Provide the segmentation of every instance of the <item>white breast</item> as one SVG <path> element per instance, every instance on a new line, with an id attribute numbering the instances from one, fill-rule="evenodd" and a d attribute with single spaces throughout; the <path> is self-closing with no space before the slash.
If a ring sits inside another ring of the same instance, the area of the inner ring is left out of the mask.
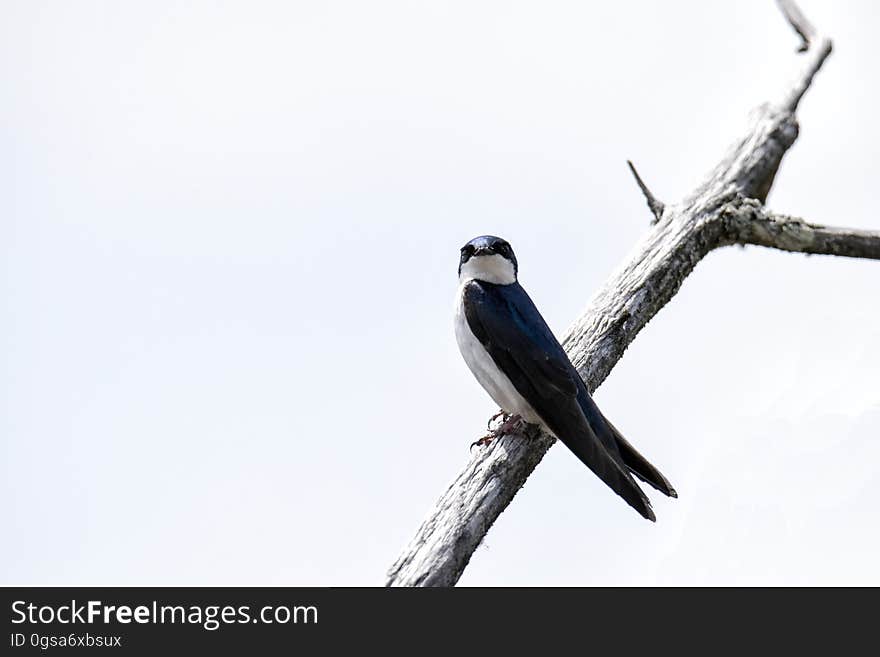
<path id="1" fill-rule="evenodd" d="M 465 316 L 462 296 L 467 279 L 459 287 L 456 299 L 454 324 L 457 342 L 463 358 L 477 380 L 501 409 L 510 414 L 520 415 L 526 422 L 541 423 L 540 419 L 529 403 L 520 395 L 509 379 L 496 365 L 489 354 L 470 329 Z"/>

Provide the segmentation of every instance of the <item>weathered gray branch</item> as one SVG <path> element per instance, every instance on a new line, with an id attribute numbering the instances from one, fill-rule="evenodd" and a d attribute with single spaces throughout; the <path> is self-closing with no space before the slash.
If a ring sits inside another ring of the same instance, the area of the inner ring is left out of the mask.
<path id="1" fill-rule="evenodd" d="M 797 5 L 791 0 L 778 0 L 777 3 L 786 18 L 802 40 L 801 46 L 799 47 L 798 52 L 804 52 L 808 50 L 812 39 L 814 38 L 816 31 L 803 14 Z"/>
<path id="2" fill-rule="evenodd" d="M 754 114 L 749 128 L 696 191 L 678 203 L 668 205 L 622 265 L 609 279 L 564 337 L 563 345 L 591 392 L 598 387 L 638 333 L 673 296 L 699 260 L 713 248 L 736 243 L 749 243 L 804 252 L 876 257 L 876 234 L 827 228 L 765 213 L 762 206 L 783 156 L 796 138 L 798 130 L 794 114 L 798 103 L 831 50 L 831 42 L 811 28 L 793 3 L 779 0 L 785 16 L 801 36 L 806 47 L 801 70 L 776 101 L 764 104 Z M 471 458 L 438 501 L 389 572 L 387 582 L 391 586 L 450 586 L 456 583 L 477 546 L 555 440 L 546 433 L 528 438 L 515 434 L 503 436 L 488 447 L 473 452 Z"/>
<path id="3" fill-rule="evenodd" d="M 730 243 L 759 245 L 793 252 L 842 256 L 870 259 L 880 259 L 880 231 L 871 231 L 810 224 L 800 218 L 770 213 L 758 202 L 750 199 L 742 199 L 726 208 L 722 216 L 729 229 Z"/>
<path id="4" fill-rule="evenodd" d="M 627 159 L 627 164 L 646 200 L 648 206 L 654 216 L 651 224 L 658 222 L 662 217 L 665 205 L 656 198 L 643 181 L 632 162 Z"/>

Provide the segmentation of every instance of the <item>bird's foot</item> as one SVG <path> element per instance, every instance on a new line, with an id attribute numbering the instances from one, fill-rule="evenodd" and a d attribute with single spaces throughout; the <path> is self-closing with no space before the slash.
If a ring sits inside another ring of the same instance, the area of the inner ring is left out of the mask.
<path id="1" fill-rule="evenodd" d="M 498 435 L 520 431 L 526 427 L 527 423 L 518 415 L 506 415 L 504 422 L 497 427 L 495 431 L 496 431 Z"/>
<path id="2" fill-rule="evenodd" d="M 502 411 L 490 418 L 490 423 L 499 417 L 504 415 L 504 421 L 494 429 L 490 429 L 487 434 L 471 444 L 471 449 L 475 446 L 486 447 L 494 440 L 505 434 L 523 430 L 528 424 L 518 415 L 508 415 Z"/>
<path id="3" fill-rule="evenodd" d="M 474 446 L 484 447 L 488 446 L 496 437 L 492 431 L 471 444 L 470 446 L 471 450 Z"/>
<path id="4" fill-rule="evenodd" d="M 499 411 L 489 418 L 488 422 L 487 423 L 487 429 L 491 429 L 491 424 L 498 418 L 506 415 L 505 411 L 501 410 L 499 410 Z"/>

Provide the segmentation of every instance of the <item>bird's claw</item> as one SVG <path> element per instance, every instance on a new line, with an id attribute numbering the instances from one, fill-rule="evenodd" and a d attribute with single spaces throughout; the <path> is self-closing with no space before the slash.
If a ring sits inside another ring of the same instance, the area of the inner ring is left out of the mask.
<path id="1" fill-rule="evenodd" d="M 496 437 L 493 433 L 489 433 L 471 444 L 470 449 L 476 446 L 484 447 L 489 445 Z"/>
<path id="2" fill-rule="evenodd" d="M 490 429 L 487 434 L 471 444 L 470 449 L 476 446 L 485 447 L 489 445 L 493 440 L 505 434 L 521 430 L 528 424 L 518 415 L 507 415 L 502 411 L 490 418 L 490 423 L 500 416 L 505 415 L 505 420 L 499 426 L 494 429 Z"/>
<path id="3" fill-rule="evenodd" d="M 499 434 L 513 433 L 522 429 L 528 424 L 518 415 L 506 416 L 505 421 L 495 430 Z"/>
<path id="4" fill-rule="evenodd" d="M 491 425 L 494 421 L 500 417 L 504 416 L 507 414 L 502 410 L 498 410 L 500 411 L 494 414 L 494 415 L 490 417 L 487 423 L 487 429 L 491 429 Z"/>

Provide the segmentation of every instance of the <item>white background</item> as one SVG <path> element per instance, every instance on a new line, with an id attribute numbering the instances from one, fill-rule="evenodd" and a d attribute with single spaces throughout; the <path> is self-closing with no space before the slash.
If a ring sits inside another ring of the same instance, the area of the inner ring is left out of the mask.
<path id="1" fill-rule="evenodd" d="M 521 263 L 521 280 L 559 335 L 647 228 L 650 215 L 624 164 L 631 157 L 657 195 L 671 202 L 691 190 L 741 131 L 751 108 L 773 95 L 795 67 L 797 39 L 770 0 L 732 2 L 45 2 L 4 0 L 0 6 L 0 247 L 4 256 L 0 304 L 1 584 L 376 584 L 463 461 L 494 407 L 458 356 L 450 323 L 459 247 L 476 234 L 494 233 L 511 240 Z M 681 499 L 654 497 L 658 523 L 643 521 L 562 447 L 554 448 L 475 554 L 461 584 L 880 584 L 880 439 L 880 263 L 732 247 L 709 255 L 628 351 L 595 397 L 607 415 L 674 482 Z M 804 12 L 835 38 L 835 51 L 800 107 L 801 136 L 783 163 L 769 201 L 770 208 L 818 222 L 878 229 L 876 155 L 880 146 L 876 3 L 804 0 Z"/>

